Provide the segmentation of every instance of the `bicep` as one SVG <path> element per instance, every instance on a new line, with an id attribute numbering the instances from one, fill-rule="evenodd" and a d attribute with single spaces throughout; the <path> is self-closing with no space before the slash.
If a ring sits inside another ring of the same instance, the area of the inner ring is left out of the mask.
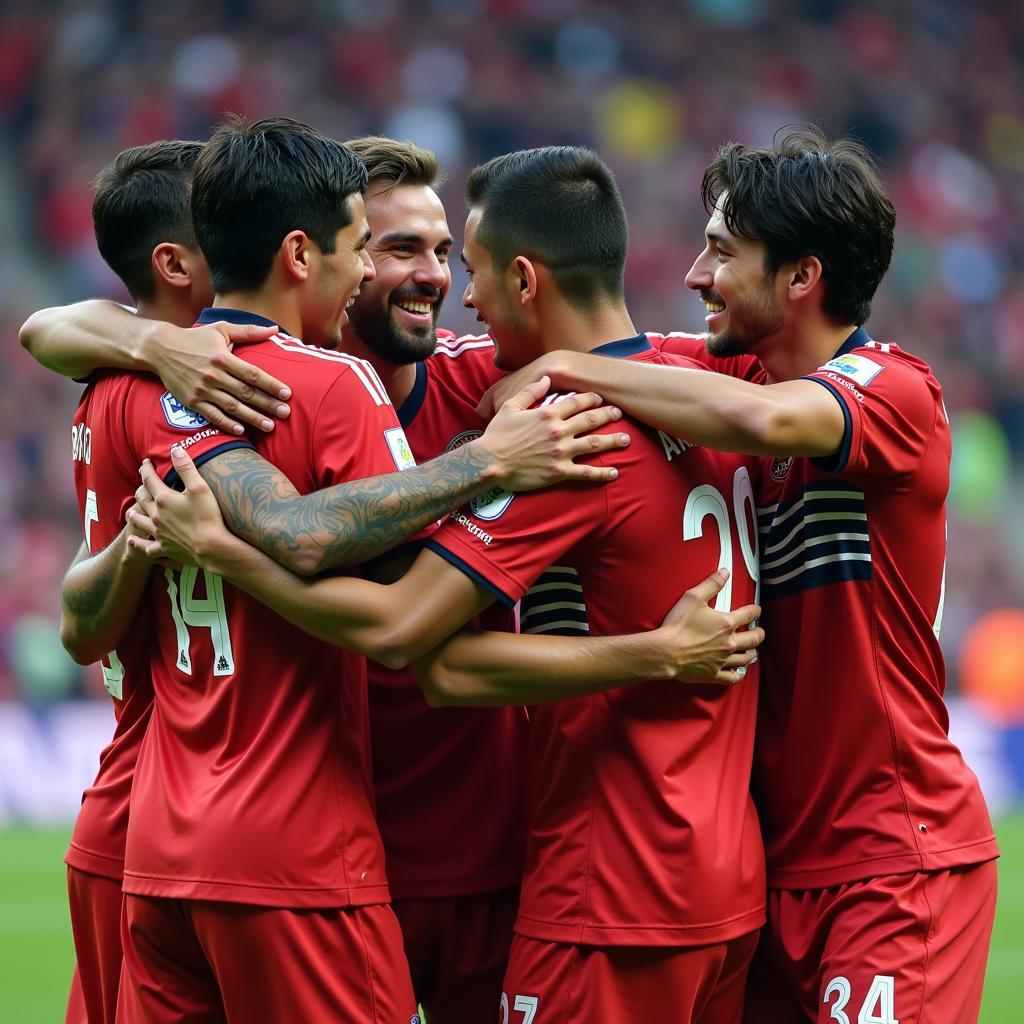
<path id="1" fill-rule="evenodd" d="M 768 434 L 766 438 L 767 454 L 809 457 L 822 457 L 834 454 L 842 447 L 847 431 L 847 412 L 843 401 L 829 386 L 817 379 L 800 379 L 760 387 L 770 412 Z"/>

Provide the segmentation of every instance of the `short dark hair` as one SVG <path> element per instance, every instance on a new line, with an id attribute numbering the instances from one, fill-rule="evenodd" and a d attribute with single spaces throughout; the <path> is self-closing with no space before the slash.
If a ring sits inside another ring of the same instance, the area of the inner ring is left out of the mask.
<path id="1" fill-rule="evenodd" d="M 554 146 L 509 153 L 472 169 L 466 184 L 466 197 L 470 206 L 482 208 L 477 240 L 491 255 L 495 271 L 503 271 L 516 255 L 525 255 L 545 265 L 565 298 L 579 309 L 591 310 L 600 300 L 624 296 L 623 274 L 628 247 L 628 230 L 622 197 L 611 171 L 595 152 L 582 147 Z"/>
<path id="2" fill-rule="evenodd" d="M 192 194 L 192 211 L 196 234 L 208 264 L 215 291 L 254 290 L 264 284 L 282 239 L 293 230 L 303 230 L 324 253 L 333 253 L 336 233 L 351 222 L 350 196 L 365 191 L 368 176 L 362 163 L 345 145 L 326 137 L 306 124 L 287 118 L 273 118 L 250 122 L 231 114 L 214 132 L 196 165 Z"/>
<path id="3" fill-rule="evenodd" d="M 99 251 L 105 261 L 124 283 L 135 301 L 153 299 L 156 288 L 151 261 L 153 249 L 162 242 L 171 242 L 193 248 L 197 246 L 189 204 L 189 198 L 194 168 L 204 145 L 198 141 L 164 140 L 124 150 L 95 177 L 92 210 L 94 230 Z"/>
<path id="4" fill-rule="evenodd" d="M 734 234 L 765 243 L 767 272 L 773 272 L 785 263 L 811 254 L 821 261 L 825 286 L 823 311 L 838 324 L 863 324 L 870 314 L 871 300 L 891 261 L 896 212 L 866 148 L 848 136 L 830 142 L 816 126 L 802 125 L 783 128 L 770 148 L 751 148 L 732 141 L 721 148 L 705 172 L 700 193 L 709 216 L 724 192 L 722 212 L 726 227 Z"/>
<path id="5" fill-rule="evenodd" d="M 346 145 L 365 164 L 371 185 L 385 182 L 392 188 L 402 185 L 426 186 L 436 190 L 443 181 L 443 177 L 437 156 L 432 152 L 409 141 L 401 141 L 381 136 L 365 136 L 347 140 Z"/>

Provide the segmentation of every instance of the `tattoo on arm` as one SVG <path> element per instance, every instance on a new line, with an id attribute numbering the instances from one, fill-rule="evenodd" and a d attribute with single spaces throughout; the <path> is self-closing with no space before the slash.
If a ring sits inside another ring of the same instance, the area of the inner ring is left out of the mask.
<path id="1" fill-rule="evenodd" d="M 206 462 L 199 471 L 214 493 L 230 530 L 290 569 L 309 574 L 344 565 L 354 565 L 377 556 L 486 489 L 487 460 L 469 444 L 410 470 L 348 482 L 307 495 L 299 495 L 287 476 L 251 449 L 233 449 Z"/>

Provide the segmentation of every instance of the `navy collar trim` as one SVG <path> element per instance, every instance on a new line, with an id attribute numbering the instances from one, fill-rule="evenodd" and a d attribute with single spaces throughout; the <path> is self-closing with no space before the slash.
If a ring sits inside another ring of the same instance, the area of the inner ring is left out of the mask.
<path id="1" fill-rule="evenodd" d="M 416 377 L 414 385 L 409 395 L 396 412 L 401 426 L 404 430 L 410 426 L 422 407 L 426 395 L 428 379 L 428 373 L 425 360 L 416 364 Z"/>
<path id="2" fill-rule="evenodd" d="M 854 349 L 865 346 L 872 340 L 865 328 L 862 326 L 856 329 L 847 339 L 838 351 L 833 358 L 837 358 L 848 353 Z"/>
<path id="3" fill-rule="evenodd" d="M 197 324 L 208 324 L 220 321 L 236 324 L 252 324 L 260 326 L 277 326 L 273 321 L 251 312 L 225 307 L 208 307 L 203 309 L 196 321 Z"/>
<path id="4" fill-rule="evenodd" d="M 641 333 L 635 336 L 606 343 L 591 350 L 591 354 L 617 358 L 625 358 L 648 351 L 652 351 L 653 347 L 649 342 L 646 334 Z"/>

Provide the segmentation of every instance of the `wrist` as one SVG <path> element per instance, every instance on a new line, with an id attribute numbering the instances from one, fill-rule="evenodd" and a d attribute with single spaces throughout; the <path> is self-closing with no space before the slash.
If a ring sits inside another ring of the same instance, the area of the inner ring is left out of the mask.
<path id="1" fill-rule="evenodd" d="M 160 375 L 160 355 L 163 349 L 164 338 L 168 325 L 162 322 L 148 320 L 138 317 L 139 330 L 136 335 L 136 342 L 131 352 L 131 356 L 135 364 L 136 369 Z"/>
<path id="2" fill-rule="evenodd" d="M 494 486 L 503 484 L 510 473 L 511 467 L 502 454 L 493 448 L 486 433 L 451 453 L 464 461 L 464 466 L 474 477 L 477 483 L 476 493 L 480 493 Z"/>
<path id="3" fill-rule="evenodd" d="M 254 550 L 250 545 L 225 529 L 205 539 L 198 540 L 195 546 L 195 554 L 198 564 L 204 569 L 218 576 L 234 581 L 244 577 L 246 565 Z"/>

